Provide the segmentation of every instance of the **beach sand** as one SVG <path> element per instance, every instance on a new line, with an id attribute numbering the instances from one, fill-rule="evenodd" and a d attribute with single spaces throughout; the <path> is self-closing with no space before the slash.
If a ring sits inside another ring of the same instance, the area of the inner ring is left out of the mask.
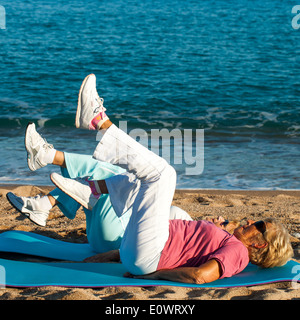
<path id="1" fill-rule="evenodd" d="M 202 288 L 197 289 L 167 286 L 153 287 L 113 287 L 92 289 L 56 287 L 24 288 L 5 288 L 0 290 L 0 300 L 150 300 L 247 300 L 289 300 L 300 299 L 300 289 L 293 288 L 291 282 L 282 282 L 271 284 L 255 286 L 224 289 Z M 185 210 L 195 219 L 204 219 L 210 217 L 222 216 L 231 221 L 235 220 L 239 221 L 249 219 L 258 220 L 270 217 L 278 219 L 287 227 L 292 237 L 292 243 L 294 250 L 294 260 L 300 262 L 300 241 L 299 237 L 300 229 L 300 191 L 237 191 L 215 190 L 177 190 L 172 204 L 178 206 Z M 21 196 L 34 196 L 38 194 L 47 194 L 53 187 L 16 186 L 4 185 L 0 187 L 0 232 L 11 230 L 19 230 L 28 231 L 65 241 L 83 243 L 87 242 L 86 233 L 85 215 L 81 209 L 74 220 L 68 220 L 57 207 L 52 210 L 46 227 L 39 227 L 22 216 L 10 205 L 5 196 L 8 191 L 12 191 Z M 15 259 L 21 259 L 27 261 L 42 261 L 38 258 L 14 254 L 2 253 L 0 258 Z"/>

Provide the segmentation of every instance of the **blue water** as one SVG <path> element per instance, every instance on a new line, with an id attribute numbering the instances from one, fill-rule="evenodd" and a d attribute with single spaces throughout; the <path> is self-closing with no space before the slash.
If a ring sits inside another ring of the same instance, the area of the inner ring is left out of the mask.
<path id="1" fill-rule="evenodd" d="M 111 119 L 118 125 L 119 121 L 128 121 L 128 130 L 139 128 L 151 133 L 151 129 L 204 129 L 204 170 L 197 175 L 185 175 L 186 163 L 174 165 L 178 173 L 178 188 L 255 189 L 300 189 L 300 31 L 292 28 L 291 21 L 294 16 L 291 11 L 295 1 L 271 0 L 234 1 L 159 0 L 155 1 L 137 0 L 132 1 L 118 0 L 104 1 L 62 0 L 8 1 L 0 0 L 0 4 L 6 8 L 6 30 L 0 30 L 0 183 L 50 184 L 49 172 L 59 170 L 51 165 L 32 173 L 27 168 L 24 144 L 24 132 L 28 121 L 35 121 L 40 133 L 59 150 L 88 154 L 92 153 L 96 145 L 95 133 L 74 128 L 78 91 L 83 78 L 90 73 L 96 73 L 98 93 L 103 97 Z"/>

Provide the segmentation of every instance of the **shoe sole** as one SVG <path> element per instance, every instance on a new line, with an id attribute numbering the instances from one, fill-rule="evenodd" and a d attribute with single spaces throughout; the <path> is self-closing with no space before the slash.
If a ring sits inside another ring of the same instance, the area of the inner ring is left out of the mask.
<path id="1" fill-rule="evenodd" d="M 25 133 L 25 137 L 24 142 L 27 153 L 27 162 L 28 166 L 31 171 L 36 171 L 36 168 L 31 164 L 31 160 L 29 159 L 33 159 L 33 155 L 29 148 L 26 146 L 29 145 L 29 135 L 28 130 L 29 126 L 33 124 L 32 122 L 29 122 L 27 125 Z M 30 157 L 28 156 L 29 154 L 30 156 Z"/>
<path id="2" fill-rule="evenodd" d="M 53 178 L 52 173 L 50 176 L 50 179 L 54 185 L 60 189 L 62 191 L 73 199 L 85 208 L 89 210 L 90 210 L 94 209 L 91 207 L 84 201 L 72 193 L 63 186 L 57 181 Z"/>
<path id="3" fill-rule="evenodd" d="M 47 225 L 45 224 L 40 222 L 38 218 L 37 220 L 33 215 L 33 218 L 30 212 L 22 212 L 20 208 L 18 208 L 16 204 L 10 199 L 8 195 L 10 193 L 7 193 L 6 196 L 7 199 L 10 204 L 20 213 L 25 217 L 29 219 L 30 221 L 39 226 L 43 226 L 43 227 Z"/>
<path id="4" fill-rule="evenodd" d="M 76 128 L 80 128 L 80 122 L 79 120 L 81 112 L 81 97 L 82 91 L 86 83 L 90 76 L 95 75 L 93 74 L 88 74 L 90 75 L 86 76 L 81 85 L 78 97 L 78 103 L 77 110 L 76 114 L 75 123 Z"/>

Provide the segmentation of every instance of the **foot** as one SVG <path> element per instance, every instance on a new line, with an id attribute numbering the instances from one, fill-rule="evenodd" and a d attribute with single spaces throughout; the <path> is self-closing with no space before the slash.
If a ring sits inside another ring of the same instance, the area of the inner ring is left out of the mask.
<path id="1" fill-rule="evenodd" d="M 25 138 L 25 145 L 27 152 L 27 160 L 28 166 L 31 171 L 34 171 L 47 165 L 49 163 L 46 161 L 47 155 L 49 158 L 49 153 L 53 154 L 54 150 L 53 145 L 47 143 L 46 139 L 43 139 L 40 135 L 36 130 L 34 123 L 29 123 L 26 129 Z"/>
<path id="2" fill-rule="evenodd" d="M 89 74 L 84 80 L 79 91 L 78 104 L 76 116 L 75 124 L 77 128 L 83 128 L 87 129 L 92 130 L 100 129 L 102 125 L 108 118 L 105 113 L 106 110 L 103 105 L 104 99 L 99 97 L 96 88 L 96 78 L 94 74 Z"/>
<path id="3" fill-rule="evenodd" d="M 97 204 L 98 198 L 94 195 L 87 179 L 82 178 L 78 178 L 77 180 L 66 178 L 56 173 L 52 173 L 50 176 L 51 181 L 60 189 L 80 204 L 85 208 L 91 210 Z"/>
<path id="4" fill-rule="evenodd" d="M 40 226 L 46 226 L 46 222 L 49 214 L 49 210 L 45 210 L 40 204 L 40 200 L 41 198 L 40 196 L 32 197 L 20 197 L 11 192 L 10 192 L 6 194 L 6 196 L 8 200 L 12 205 L 14 207 L 21 213 L 31 220 L 33 222 Z"/>

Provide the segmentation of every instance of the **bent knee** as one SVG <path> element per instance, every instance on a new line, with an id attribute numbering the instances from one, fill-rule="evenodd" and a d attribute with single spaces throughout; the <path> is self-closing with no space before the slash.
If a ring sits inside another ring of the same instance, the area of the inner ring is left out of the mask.
<path id="1" fill-rule="evenodd" d="M 123 264 L 127 271 L 135 275 L 142 275 L 151 273 L 156 271 L 159 261 L 160 255 L 156 256 L 152 258 L 151 257 L 146 255 L 140 256 L 139 257 L 131 252 L 126 251 L 128 250 L 122 250 L 122 247 L 120 250 L 120 256 L 122 264 Z"/>
<path id="2" fill-rule="evenodd" d="M 161 178 L 166 177 L 164 178 L 172 179 L 176 180 L 177 176 L 176 170 L 170 165 L 169 164 L 164 167 L 164 168 L 161 172 Z"/>

